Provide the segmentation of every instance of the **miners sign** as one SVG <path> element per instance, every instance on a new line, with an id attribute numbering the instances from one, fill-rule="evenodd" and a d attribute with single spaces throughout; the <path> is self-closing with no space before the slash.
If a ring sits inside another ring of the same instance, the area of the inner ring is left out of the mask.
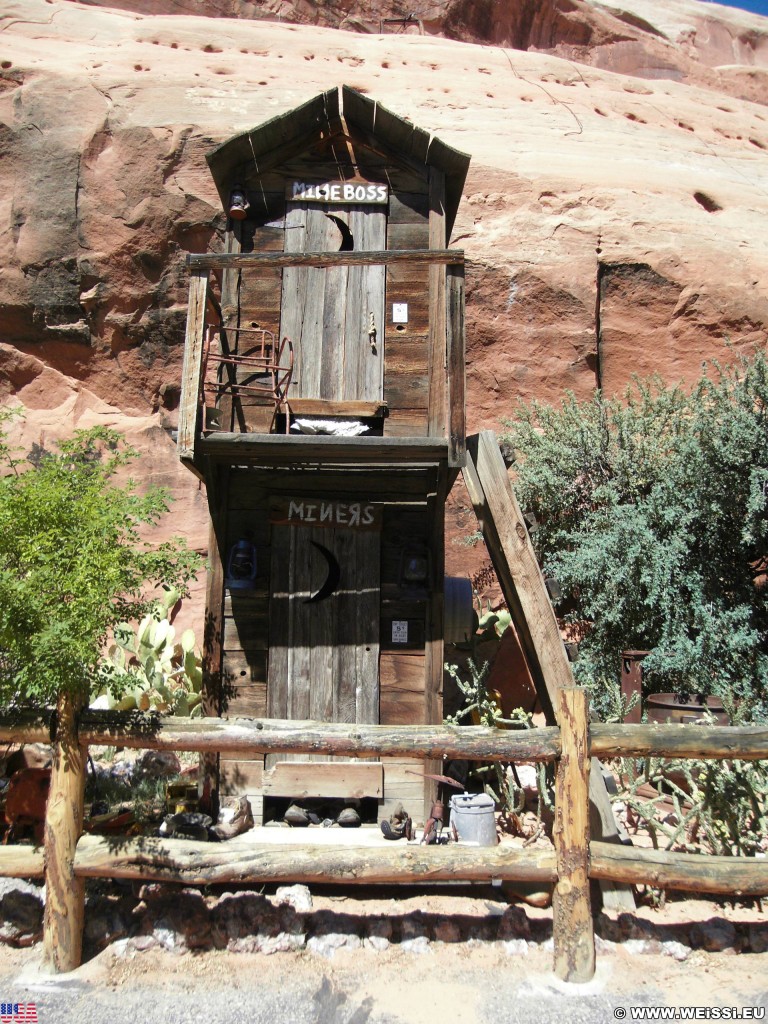
<path id="1" fill-rule="evenodd" d="M 389 196 L 388 186 L 384 184 L 356 181 L 331 181 L 319 183 L 307 183 L 300 181 L 295 181 L 286 188 L 286 197 L 296 202 L 308 202 L 344 204 L 367 204 L 383 205 L 388 202 Z"/>
<path id="2" fill-rule="evenodd" d="M 380 530 L 382 522 L 381 506 L 358 501 L 341 501 L 337 499 L 318 499 L 297 498 L 295 499 L 277 499 L 272 502 L 270 519 L 272 524 L 329 528 L 343 528 L 365 530 Z"/>

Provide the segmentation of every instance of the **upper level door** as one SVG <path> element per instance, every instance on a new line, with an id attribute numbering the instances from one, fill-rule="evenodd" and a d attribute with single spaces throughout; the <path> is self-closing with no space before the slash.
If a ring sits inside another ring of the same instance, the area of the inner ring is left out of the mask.
<path id="1" fill-rule="evenodd" d="M 300 267 L 283 269 L 280 333 L 293 341 L 295 357 L 294 382 L 290 390 L 293 397 L 323 399 L 333 401 L 382 401 L 383 391 L 385 290 L 385 266 Z M 386 249 L 386 206 L 344 205 L 287 201 L 284 248 L 286 252 L 369 251 Z"/>

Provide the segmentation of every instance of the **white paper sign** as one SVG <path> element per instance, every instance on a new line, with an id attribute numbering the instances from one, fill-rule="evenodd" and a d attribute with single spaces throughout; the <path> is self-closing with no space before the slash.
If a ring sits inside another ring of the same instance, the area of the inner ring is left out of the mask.
<path id="1" fill-rule="evenodd" d="M 403 644 L 408 642 L 408 620 L 392 620 L 392 643 L 398 643 Z"/>

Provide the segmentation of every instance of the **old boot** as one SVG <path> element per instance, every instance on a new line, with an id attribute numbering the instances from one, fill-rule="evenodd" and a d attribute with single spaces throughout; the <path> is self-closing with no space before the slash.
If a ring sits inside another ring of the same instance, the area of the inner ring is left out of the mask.
<path id="1" fill-rule="evenodd" d="M 339 826 L 347 828 L 356 828 L 361 826 L 361 819 L 359 814 L 355 808 L 351 807 L 345 807 L 339 814 L 336 820 Z"/>
<path id="2" fill-rule="evenodd" d="M 305 809 L 296 804 L 291 804 L 285 813 L 283 820 L 292 827 L 307 827 L 310 823 L 310 815 Z"/>
<path id="3" fill-rule="evenodd" d="M 383 834 L 387 839 L 396 840 L 403 838 L 410 840 L 413 834 L 411 819 L 403 808 L 402 804 L 398 803 L 390 817 L 389 821 L 381 821 L 380 826 Z"/>

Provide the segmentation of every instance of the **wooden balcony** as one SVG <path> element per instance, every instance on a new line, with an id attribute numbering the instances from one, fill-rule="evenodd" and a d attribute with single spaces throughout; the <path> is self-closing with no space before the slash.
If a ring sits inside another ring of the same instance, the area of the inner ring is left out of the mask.
<path id="1" fill-rule="evenodd" d="M 200 476 L 210 460 L 237 464 L 286 462 L 360 465 L 441 464 L 458 468 L 465 463 L 465 416 L 464 258 L 461 250 L 432 249 L 399 251 L 269 252 L 188 256 L 191 276 L 178 430 L 178 457 Z M 292 380 L 294 358 L 301 365 L 301 340 L 281 338 L 278 316 L 267 331 L 232 325 L 213 299 L 210 275 L 264 277 L 269 283 L 288 268 L 324 269 L 355 266 L 396 268 L 400 276 L 413 272 L 413 287 L 419 288 L 419 273 L 428 297 L 428 315 L 420 329 L 418 344 L 410 341 L 407 328 L 386 322 L 370 340 L 383 351 L 382 393 L 356 395 L 354 382 L 344 388 L 343 397 L 329 400 Z M 362 418 L 371 433 L 356 437 L 293 433 L 290 427 L 301 417 Z M 224 336 L 226 349 L 211 356 L 211 336 Z M 247 348 L 241 338 L 250 331 L 260 342 Z M 415 411 L 413 394 L 421 404 Z M 227 338 L 235 338 L 231 352 Z M 215 363 L 219 376 L 209 371 Z M 264 333 L 273 339 L 263 344 Z"/>

